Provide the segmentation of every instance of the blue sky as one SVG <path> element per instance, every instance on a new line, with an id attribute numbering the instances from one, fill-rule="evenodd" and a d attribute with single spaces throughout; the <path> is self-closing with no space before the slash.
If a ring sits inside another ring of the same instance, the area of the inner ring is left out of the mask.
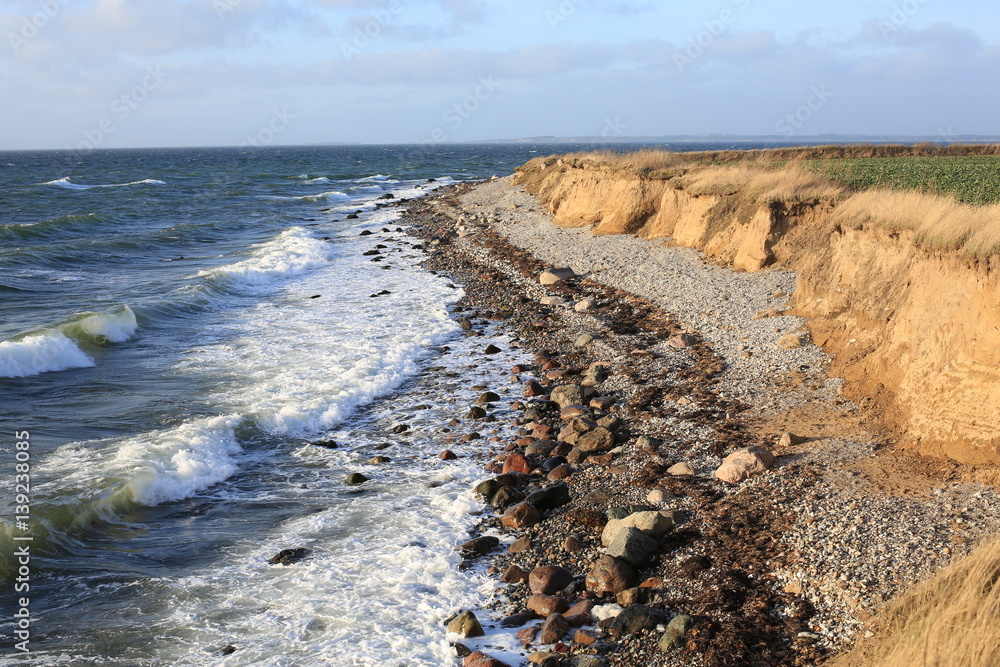
<path id="1" fill-rule="evenodd" d="M 0 149 L 370 142 L 464 141 L 549 135 L 646 136 L 685 134 L 739 134 L 799 136 L 832 133 L 919 135 L 1000 134 L 1000 10 L 983 0 L 712 0 L 704 2 L 613 0 L 0 0 L 0 83 L 4 97 L 0 119 Z"/>

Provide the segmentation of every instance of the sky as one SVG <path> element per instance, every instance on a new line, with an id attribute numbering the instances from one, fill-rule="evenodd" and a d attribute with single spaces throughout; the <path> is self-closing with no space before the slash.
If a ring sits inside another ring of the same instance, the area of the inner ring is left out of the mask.
<path id="1" fill-rule="evenodd" d="M 988 0 L 660 0 L 0 0 L 0 149 L 271 145 L 475 141 L 543 136 L 781 135 L 790 138 L 820 134 L 913 135 L 947 138 L 965 134 L 1000 134 L 1000 11 Z"/>

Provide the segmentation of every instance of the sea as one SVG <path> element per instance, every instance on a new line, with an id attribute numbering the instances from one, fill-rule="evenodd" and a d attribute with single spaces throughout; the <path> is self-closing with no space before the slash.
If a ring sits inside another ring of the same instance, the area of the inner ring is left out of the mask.
<path id="1" fill-rule="evenodd" d="M 469 360 L 482 341 L 463 334 L 448 309 L 464 295 L 460 285 L 421 266 L 420 242 L 407 234 L 398 202 L 428 195 L 444 185 L 508 174 L 532 157 L 595 147 L 520 143 L 491 145 L 344 146 L 0 152 L 0 663 L 4 665 L 458 665 L 441 623 L 451 612 L 485 606 L 496 584 L 480 571 L 460 571 L 455 545 L 467 539 L 484 507 L 469 489 L 482 477 L 482 441 L 455 446 L 458 460 L 440 460 L 448 430 L 441 425 L 475 400 L 474 388 L 500 371 Z M 498 330 L 486 332 L 504 351 L 497 365 L 517 362 L 518 349 Z M 288 566 L 267 562 L 284 549 L 304 549 L 302 559 Z M 351 472 L 371 479 L 358 487 L 344 483 Z M 382 262 L 366 252 L 382 244 Z M 729 147 L 685 144 L 684 149 Z"/>

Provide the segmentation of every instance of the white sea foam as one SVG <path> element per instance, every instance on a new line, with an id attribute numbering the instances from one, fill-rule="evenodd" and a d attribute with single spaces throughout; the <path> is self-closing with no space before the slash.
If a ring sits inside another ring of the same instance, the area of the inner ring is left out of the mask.
<path id="1" fill-rule="evenodd" d="M 331 253 L 329 244 L 312 236 L 306 229 L 292 226 L 270 241 L 256 246 L 252 251 L 250 258 L 230 265 L 198 273 L 197 276 L 244 286 L 254 286 L 269 285 L 310 271 L 328 263 Z"/>
<path id="2" fill-rule="evenodd" d="M 126 305 L 106 311 L 82 313 L 56 325 L 20 336 L 0 343 L 0 377 L 28 377 L 47 372 L 95 366 L 94 361 L 80 346 L 87 343 L 99 345 L 124 342 L 132 338 L 137 330 L 137 322 L 133 311 Z"/>
<path id="3" fill-rule="evenodd" d="M 97 184 L 91 185 L 83 184 L 79 184 L 71 182 L 68 176 L 63 178 L 39 184 L 42 185 L 51 185 L 72 190 L 87 190 L 95 188 L 101 188 L 124 187 L 138 185 L 166 185 L 165 181 L 154 179 L 145 179 L 126 183 L 114 184 Z"/>
<path id="4" fill-rule="evenodd" d="M 238 416 L 229 415 L 185 423 L 175 428 L 128 439 L 118 449 L 112 464 L 116 476 L 122 478 L 131 500 L 142 505 L 153 505 L 186 498 L 228 478 L 236 471 L 236 463 L 233 457 L 242 450 L 236 439 L 234 430 L 241 420 Z"/>
<path id="5" fill-rule="evenodd" d="M 326 177 L 315 177 L 317 178 L 312 178 L 305 181 L 306 184 L 319 183 L 331 183 L 330 179 Z"/>

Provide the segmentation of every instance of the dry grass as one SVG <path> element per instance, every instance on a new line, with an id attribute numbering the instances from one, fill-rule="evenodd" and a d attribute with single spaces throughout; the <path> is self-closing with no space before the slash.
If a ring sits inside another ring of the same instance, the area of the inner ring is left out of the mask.
<path id="1" fill-rule="evenodd" d="M 903 191 L 871 190 L 855 194 L 838 206 L 832 221 L 846 225 L 873 224 L 887 229 L 913 231 L 918 242 L 930 248 L 958 252 L 966 256 L 986 257 L 1000 252 L 1000 204 L 985 206 L 973 206 L 961 203 L 950 197 Z"/>
<path id="2" fill-rule="evenodd" d="M 933 578 L 919 585 L 892 604 L 884 616 L 882 631 L 876 638 L 831 663 L 838 667 L 860 666 L 890 667 L 993 667 L 1000 664 L 1000 547 L 1000 540 L 980 546 L 970 555 L 956 562 Z"/>
<path id="3" fill-rule="evenodd" d="M 708 166 L 693 170 L 684 178 L 684 188 L 693 194 L 728 194 L 738 192 L 757 202 L 796 202 L 810 200 L 838 198 L 845 190 L 823 176 L 792 165 L 774 168 L 766 168 L 762 165 L 741 163 L 733 166 Z"/>

